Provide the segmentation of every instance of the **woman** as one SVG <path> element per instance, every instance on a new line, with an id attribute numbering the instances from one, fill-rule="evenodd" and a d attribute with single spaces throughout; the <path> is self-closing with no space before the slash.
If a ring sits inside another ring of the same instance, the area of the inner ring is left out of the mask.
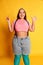
<path id="1" fill-rule="evenodd" d="M 27 21 L 26 17 L 26 13 L 24 9 L 22 8 L 20 8 L 18 12 L 16 21 L 13 22 L 11 26 L 10 21 L 11 20 L 7 17 L 8 24 L 10 32 L 13 32 L 15 29 L 15 36 L 14 36 L 12 41 L 13 43 L 12 42 L 13 46 L 13 51 L 15 55 L 14 61 L 14 65 L 19 65 L 20 61 L 21 55 L 23 56 L 23 60 L 25 65 L 30 65 L 29 55 L 30 51 L 30 39 L 28 35 L 29 30 L 30 31 L 33 32 L 35 29 L 35 25 L 36 17 L 32 17 L 34 18 L 30 17 L 32 18 L 32 25 Z"/>

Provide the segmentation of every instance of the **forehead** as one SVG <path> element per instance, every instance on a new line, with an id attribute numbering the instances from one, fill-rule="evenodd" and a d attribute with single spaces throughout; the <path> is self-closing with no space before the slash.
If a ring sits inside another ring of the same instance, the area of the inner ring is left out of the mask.
<path id="1" fill-rule="evenodd" d="M 22 8 L 20 11 L 21 12 L 25 12 Z"/>

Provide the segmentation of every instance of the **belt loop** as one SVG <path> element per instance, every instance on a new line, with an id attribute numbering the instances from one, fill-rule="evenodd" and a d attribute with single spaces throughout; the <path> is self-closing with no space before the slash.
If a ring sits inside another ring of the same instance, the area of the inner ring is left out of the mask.
<path id="1" fill-rule="evenodd" d="M 24 38 L 27 39 L 27 37 Z"/>

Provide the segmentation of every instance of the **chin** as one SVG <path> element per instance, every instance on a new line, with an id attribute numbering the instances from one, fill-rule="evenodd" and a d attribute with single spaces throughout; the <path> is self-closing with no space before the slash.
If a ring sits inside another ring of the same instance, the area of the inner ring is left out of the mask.
<path id="1" fill-rule="evenodd" d="M 23 19 L 24 19 L 24 17 L 20 18 Z"/>

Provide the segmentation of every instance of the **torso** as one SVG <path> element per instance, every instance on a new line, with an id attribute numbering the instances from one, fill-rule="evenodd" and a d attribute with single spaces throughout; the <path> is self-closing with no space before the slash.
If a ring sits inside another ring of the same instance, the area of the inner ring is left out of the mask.
<path id="1" fill-rule="evenodd" d="M 24 20 L 25 21 L 21 20 L 18 20 L 16 23 L 15 27 L 17 34 L 18 37 L 23 38 L 27 37 L 27 32 L 29 27 L 27 22 Z"/>

